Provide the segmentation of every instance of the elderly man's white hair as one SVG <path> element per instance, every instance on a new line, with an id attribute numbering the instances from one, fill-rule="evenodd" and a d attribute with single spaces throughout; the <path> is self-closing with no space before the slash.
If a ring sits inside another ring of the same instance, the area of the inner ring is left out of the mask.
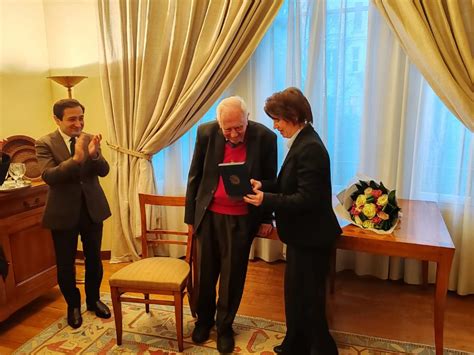
<path id="1" fill-rule="evenodd" d="M 220 125 L 220 120 L 221 114 L 224 108 L 229 107 L 236 107 L 240 108 L 243 114 L 243 116 L 247 118 L 248 114 L 247 107 L 245 101 L 239 96 L 232 96 L 222 100 L 218 105 L 216 109 L 217 120 Z"/>

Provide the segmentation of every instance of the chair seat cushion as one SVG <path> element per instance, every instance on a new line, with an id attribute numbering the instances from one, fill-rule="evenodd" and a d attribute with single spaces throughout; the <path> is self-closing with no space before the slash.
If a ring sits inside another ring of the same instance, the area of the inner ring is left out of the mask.
<path id="1" fill-rule="evenodd" d="M 190 271 L 190 266 L 186 261 L 170 257 L 153 257 L 139 260 L 129 265 L 114 273 L 109 279 L 110 286 L 116 287 L 138 289 L 160 290 L 171 291 L 179 291 L 183 289 Z"/>

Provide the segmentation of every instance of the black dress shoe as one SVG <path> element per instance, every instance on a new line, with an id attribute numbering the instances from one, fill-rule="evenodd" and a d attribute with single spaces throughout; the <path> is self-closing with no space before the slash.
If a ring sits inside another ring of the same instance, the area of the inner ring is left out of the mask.
<path id="1" fill-rule="evenodd" d="M 204 342 L 208 340 L 212 326 L 204 325 L 196 325 L 192 333 L 192 341 L 195 343 L 199 344 Z"/>
<path id="2" fill-rule="evenodd" d="M 102 301 L 98 300 L 94 304 L 90 305 L 88 303 L 87 307 L 87 311 L 95 311 L 95 313 L 97 317 L 107 319 L 111 317 L 111 313 L 108 307 Z"/>
<path id="3" fill-rule="evenodd" d="M 221 353 L 232 353 L 234 349 L 235 345 L 234 337 L 233 336 L 232 332 L 228 332 L 230 333 L 218 334 L 217 341 L 217 350 Z"/>
<path id="4" fill-rule="evenodd" d="M 75 329 L 80 327 L 82 324 L 82 318 L 81 314 L 80 309 L 79 307 L 68 307 L 67 314 L 67 319 L 68 325 Z"/>

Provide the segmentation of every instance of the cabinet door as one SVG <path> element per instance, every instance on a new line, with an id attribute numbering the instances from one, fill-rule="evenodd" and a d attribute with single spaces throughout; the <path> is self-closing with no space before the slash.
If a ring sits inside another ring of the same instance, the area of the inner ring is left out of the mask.
<path id="1" fill-rule="evenodd" d="M 39 208 L 12 216 L 8 220 L 6 233 L 2 233 L 1 243 L 7 258 L 10 264 L 8 275 L 5 282 L 7 303 L 10 313 L 37 297 L 49 288 L 56 284 L 56 269 L 54 249 L 50 231 L 41 227 L 41 219 L 43 208 Z"/>
<path id="2" fill-rule="evenodd" d="M 18 228 L 10 229 L 9 237 L 9 241 L 12 260 L 14 261 L 12 271 L 14 275 L 15 285 L 17 288 L 30 283 L 31 285 L 32 278 L 39 278 L 42 274 L 55 267 L 55 257 L 53 244 L 51 234 L 49 230 L 43 228 L 40 223 L 40 219 L 41 215 L 34 215 L 22 221 Z M 22 291 L 28 291 L 28 287 L 26 289 Z"/>

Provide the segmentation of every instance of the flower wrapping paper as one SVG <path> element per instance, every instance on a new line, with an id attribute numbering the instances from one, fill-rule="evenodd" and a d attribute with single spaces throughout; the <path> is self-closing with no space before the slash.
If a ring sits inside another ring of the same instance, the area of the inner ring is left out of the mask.
<path id="1" fill-rule="evenodd" d="M 376 181 L 375 179 L 367 177 L 355 177 L 355 182 L 351 184 L 346 188 L 339 192 L 336 196 L 339 203 L 333 208 L 338 217 L 358 227 L 363 229 L 372 231 L 378 234 L 391 234 L 397 227 L 399 222 L 402 214 L 399 210 L 398 214 L 398 218 L 394 219 L 392 227 L 388 230 L 385 230 L 373 228 L 365 228 L 355 222 L 351 217 L 349 210 L 353 204 L 353 200 L 351 196 L 355 193 L 358 189 L 356 185 L 361 181 L 369 182 L 370 181 Z M 390 188 L 386 187 L 388 191 L 392 191 Z"/>

